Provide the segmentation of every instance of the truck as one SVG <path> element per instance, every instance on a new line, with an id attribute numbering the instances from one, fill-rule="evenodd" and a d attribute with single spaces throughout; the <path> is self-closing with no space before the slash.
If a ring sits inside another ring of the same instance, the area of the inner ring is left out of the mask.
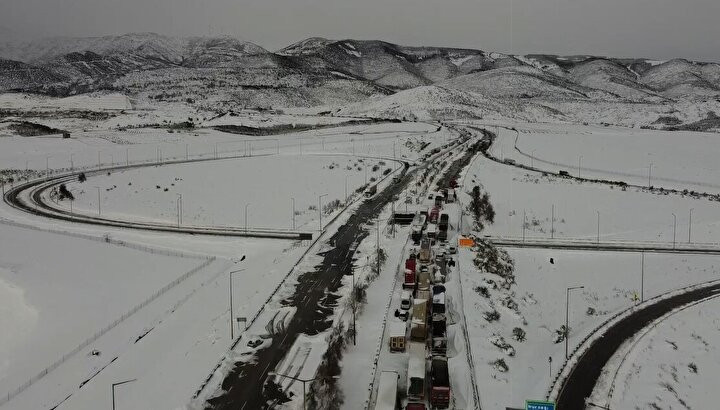
<path id="1" fill-rule="evenodd" d="M 451 188 L 449 188 L 447 193 L 446 200 L 447 203 L 454 203 L 456 200 L 456 194 L 455 189 Z"/>
<path id="2" fill-rule="evenodd" d="M 391 320 L 389 328 L 390 332 L 389 344 L 391 352 L 404 352 L 406 347 L 407 329 L 407 322 L 393 318 L 395 320 Z"/>
<path id="3" fill-rule="evenodd" d="M 425 239 L 421 241 L 421 245 L 420 249 L 419 260 L 422 263 L 428 263 L 431 261 L 432 257 L 432 248 L 429 239 Z"/>
<path id="4" fill-rule="evenodd" d="M 426 363 L 425 342 L 412 342 L 411 340 L 409 348 L 408 373 L 407 390 L 407 399 L 411 402 L 422 402 L 425 398 L 425 385 Z"/>
<path id="5" fill-rule="evenodd" d="M 431 405 L 435 408 L 448 408 L 449 406 L 451 392 L 449 382 L 448 364 L 447 357 L 439 356 L 433 356 L 431 360 L 430 401 Z"/>
<path id="6" fill-rule="evenodd" d="M 427 336 L 427 301 L 423 300 L 415 299 L 413 309 L 411 323 L 411 340 L 414 341 L 425 343 Z"/>
<path id="7" fill-rule="evenodd" d="M 423 231 L 425 228 L 427 216 L 420 213 L 417 213 L 411 224 L 411 238 L 415 243 L 419 242 L 422 236 Z"/>
<path id="8" fill-rule="evenodd" d="M 433 320 L 431 323 L 431 334 L 432 332 L 431 350 L 432 354 L 441 354 L 443 355 L 447 353 L 447 328 L 446 321 L 444 318 L 441 320 Z"/>
<path id="9" fill-rule="evenodd" d="M 449 214 L 444 212 L 440 214 L 440 218 L 438 224 L 440 231 L 447 231 L 449 226 Z"/>
<path id="10" fill-rule="evenodd" d="M 446 302 L 445 293 L 440 293 L 438 294 L 434 294 L 432 298 L 432 302 L 431 309 L 433 321 L 445 320 L 446 310 Z"/>
<path id="11" fill-rule="evenodd" d="M 370 186 L 366 189 L 366 190 L 364 194 L 366 198 L 370 198 L 371 197 L 377 193 L 377 184 L 375 184 Z"/>
<path id="12" fill-rule="evenodd" d="M 435 206 L 430 209 L 428 218 L 430 222 L 435 223 L 437 222 L 440 211 L 440 207 L 436 206 Z"/>
<path id="13" fill-rule="evenodd" d="M 403 286 L 402 284 L 403 289 L 414 289 L 416 282 L 416 275 L 413 270 L 409 269 L 405 269 L 404 276 L 404 281 Z"/>
<path id="14" fill-rule="evenodd" d="M 378 391 L 375 407 L 375 410 L 394 410 L 397 406 L 397 394 L 399 375 L 396 371 L 387 371 L 383 370 L 380 375 Z"/>
<path id="15" fill-rule="evenodd" d="M 427 238 L 433 239 L 437 238 L 437 234 L 438 228 L 437 230 L 437 225 L 433 223 L 429 223 L 427 228 L 426 233 Z"/>

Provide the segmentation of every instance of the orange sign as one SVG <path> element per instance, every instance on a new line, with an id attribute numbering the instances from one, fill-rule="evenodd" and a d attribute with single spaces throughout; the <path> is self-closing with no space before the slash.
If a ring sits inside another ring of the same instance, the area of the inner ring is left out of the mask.
<path id="1" fill-rule="evenodd" d="M 474 242 L 473 239 L 467 238 L 460 238 L 458 242 L 459 246 L 462 247 L 472 247 L 474 246 Z"/>

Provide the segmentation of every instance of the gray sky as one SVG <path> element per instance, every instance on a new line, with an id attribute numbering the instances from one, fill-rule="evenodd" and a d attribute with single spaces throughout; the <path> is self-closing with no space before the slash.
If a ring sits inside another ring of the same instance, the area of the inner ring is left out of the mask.
<path id="1" fill-rule="evenodd" d="M 521 53 L 592 54 L 600 55 L 645 57 L 662 59 L 679 57 L 720 62 L 720 0 L 389 0 L 16 0 L 0 0 L 0 36 L 29 37 L 61 35 L 86 36 L 150 31 L 170 35 L 230 34 L 274 50 L 312 35 L 330 38 L 380 39 L 401 44 L 468 47 L 494 51 Z"/>

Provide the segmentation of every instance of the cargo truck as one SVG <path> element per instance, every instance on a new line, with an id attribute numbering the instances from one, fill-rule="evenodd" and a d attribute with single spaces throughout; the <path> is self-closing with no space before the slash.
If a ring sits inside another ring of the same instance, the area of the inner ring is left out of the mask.
<path id="1" fill-rule="evenodd" d="M 382 371 L 380 377 L 377 397 L 376 401 L 375 410 L 395 410 L 397 407 L 397 393 L 399 376 L 397 372 L 393 371 Z"/>
<path id="2" fill-rule="evenodd" d="M 447 358 L 442 356 L 433 356 L 431 362 L 430 398 L 431 405 L 435 408 L 449 408 L 451 390 L 450 390 Z"/>

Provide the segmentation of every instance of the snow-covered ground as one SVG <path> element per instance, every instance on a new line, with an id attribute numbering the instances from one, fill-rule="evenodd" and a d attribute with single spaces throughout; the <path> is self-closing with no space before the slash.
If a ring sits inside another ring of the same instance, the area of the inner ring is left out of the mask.
<path id="1" fill-rule="evenodd" d="M 223 161 L 201 162 L 129 170 L 89 177 L 87 181 L 67 184 L 76 199 L 73 204 L 73 212 L 97 215 L 98 199 L 96 187 L 100 187 L 101 213 L 106 217 L 129 220 L 136 219 L 158 220 L 175 224 L 177 220 L 177 195 L 182 195 L 182 221 L 184 225 L 256 227 L 284 229 L 293 229 L 293 197 L 296 229 L 319 230 L 319 196 L 324 195 L 321 203 L 324 208 L 333 201 L 345 202 L 357 189 L 365 184 L 366 174 L 369 181 L 380 178 L 387 169 L 395 169 L 398 165 L 391 161 L 364 159 L 348 156 L 316 156 L 312 157 L 283 155 L 278 156 L 243 158 Z M 323 212 L 326 223 L 330 212 Z M 244 214 L 247 205 L 247 222 Z M 67 202 L 62 207 L 70 207 Z"/>
<path id="2" fill-rule="evenodd" d="M 575 176 L 579 173 L 582 177 L 615 180 L 643 186 L 650 184 L 656 187 L 693 190 L 715 194 L 720 192 L 720 166 L 715 159 L 715 154 L 720 146 L 720 137 L 715 133 L 689 132 L 677 132 L 606 127 L 540 124 L 514 125 L 518 132 L 504 128 L 499 129 L 500 137 L 493 146 L 492 152 L 495 157 L 513 159 L 519 163 L 554 172 L 564 170 Z M 518 148 L 521 152 L 515 149 L 516 139 Z"/>
<path id="3" fill-rule="evenodd" d="M 0 395 L 14 392 L 23 382 L 91 336 L 94 340 L 10 400 L 8 407 L 22 409 L 50 408 L 93 409 L 107 400 L 109 384 L 126 379 L 138 379 L 118 389 L 118 408 L 177 408 L 185 406 L 229 347 L 228 271 L 243 268 L 233 279 L 234 316 L 252 318 L 256 316 L 307 249 L 307 243 L 284 241 L 173 235 L 72 224 L 34 217 L 3 205 L 0 209 L 2 218 L 23 226 L 3 225 L 0 263 L 1 311 L 9 311 L 2 326 L 14 330 L 1 339 L 3 372 L 12 376 L 2 379 Z M 107 165 L 174 159 L 261 155 L 267 156 L 144 168 L 92 177 L 79 190 L 73 211 L 95 212 L 96 186 L 116 189 L 103 190 L 102 213 L 175 221 L 175 194 L 183 193 L 184 223 L 243 224 L 245 201 L 249 201 L 248 223 L 288 229 L 292 224 L 291 197 L 296 197 L 297 226 L 313 230 L 317 221 L 317 195 L 327 193 L 322 204 L 344 197 L 346 173 L 349 193 L 365 182 L 365 168 L 346 170 L 348 160 L 359 165 L 361 156 L 385 157 L 386 164 L 377 171 L 368 170 L 368 180 L 388 168 L 397 168 L 391 157 L 416 159 L 455 135 L 430 123 L 378 124 L 324 129 L 263 138 L 235 135 L 209 129 L 170 133 L 162 129 L 145 128 L 121 131 L 104 127 L 86 132 L 73 132 L 72 139 L 8 136 L 0 137 L 0 169 L 59 170 L 88 166 Z M 95 333 L 107 326 L 178 278 L 184 279 L 96 338 Z M 292 274 L 271 304 L 270 312 L 295 288 Z M 81 126 L 72 118 L 53 118 L 49 126 Z M 269 317 L 263 313 L 249 332 L 261 333 Z M 318 258 L 311 255 L 294 272 L 312 269 Z M 234 354 L 244 355 L 251 351 L 243 340 Z M 137 247 L 160 251 L 166 256 L 140 251 Z M 100 356 L 89 354 L 98 349 Z"/>
<path id="4" fill-rule="evenodd" d="M 543 399 L 558 367 L 564 360 L 564 345 L 553 341 L 565 320 L 566 287 L 585 286 L 572 292 L 570 299 L 570 327 L 569 348 L 613 313 L 631 306 L 641 295 L 641 254 L 625 253 L 531 249 L 508 249 L 509 256 L 514 262 L 515 283 L 508 289 L 498 286 L 502 281 L 498 275 L 480 272 L 473 264 L 476 252 L 462 248 L 459 263 L 465 292 L 464 301 L 482 407 L 490 409 L 521 407 L 525 399 Z M 688 241 L 689 210 L 693 208 L 692 242 L 718 243 L 716 202 L 675 195 L 658 195 L 640 191 L 553 178 L 490 161 L 479 155 L 465 173 L 462 201 L 469 204 L 467 192 L 477 184 L 489 193 L 496 212 L 495 223 L 487 226 L 483 234 L 519 237 L 523 234 L 523 211 L 527 216 L 526 237 L 551 237 L 551 207 L 555 208 L 554 237 L 595 239 L 597 234 L 597 210 L 600 214 L 600 240 L 652 241 L 673 242 L 673 212 L 677 215 L 676 241 Z M 641 140 L 652 147 L 657 163 L 677 171 L 679 178 L 691 181 L 705 169 L 713 169 L 714 161 L 705 153 L 715 149 L 711 138 L 707 137 L 694 157 L 692 144 L 679 149 L 680 158 L 674 158 L 674 147 L 684 145 L 666 138 L 664 144 L 652 145 L 648 135 L 639 137 L 631 131 L 613 130 L 614 134 L 606 138 L 596 135 L 597 129 L 574 127 L 565 135 L 551 127 L 552 131 L 521 134 L 520 144 L 537 144 L 535 156 L 556 155 L 557 162 L 569 161 L 575 152 L 588 151 L 587 158 L 605 158 L 613 162 L 609 169 L 630 168 L 640 154 Z M 713 256 L 645 254 L 643 296 L 647 298 L 689 285 L 720 277 L 720 265 Z M 513 156 L 514 132 L 502 129 L 500 141 L 491 150 L 494 156 L 507 158 Z M 610 408 L 624 408 L 636 403 L 634 396 Z M 483 314 L 495 310 L 501 315 L 498 320 L 488 321 Z M 521 341 L 514 337 L 513 328 L 523 329 L 526 339 Z M 712 177 L 702 174 L 698 181 L 712 182 Z M 503 371 L 497 359 L 503 359 L 509 370 Z M 638 394 L 651 400 L 653 394 L 645 391 Z M 535 161 L 534 166 L 543 168 L 547 165 Z M 644 368 L 656 369 L 654 361 Z M 702 135 L 689 136 L 702 141 Z M 521 162 L 530 165 L 530 160 L 526 158 Z M 585 128 L 586 134 L 575 132 Z M 596 176 L 608 178 L 604 173 Z"/>
<path id="5" fill-rule="evenodd" d="M 466 190 L 481 184 L 490 195 L 496 213 L 495 223 L 487 227 L 484 233 L 519 238 L 523 236 L 523 211 L 526 216 L 525 236 L 529 238 L 571 238 L 596 239 L 598 234 L 598 211 L 600 240 L 645 241 L 672 243 L 674 229 L 676 242 L 687 242 L 689 233 L 692 243 L 720 243 L 720 217 L 717 211 L 719 203 L 705 199 L 694 199 L 689 196 L 656 194 L 633 188 L 624 189 L 601 184 L 577 182 L 569 179 L 545 176 L 538 172 L 528 171 L 478 157 L 468 172 Z M 609 158 L 622 151 L 623 147 L 610 144 L 605 150 Z M 689 225 L 692 208 L 692 230 Z M 499 156 L 499 147 L 492 151 Z M 554 208 L 554 228 L 551 222 Z M 677 218 L 675 230 L 673 212 Z"/>
<path id="6" fill-rule="evenodd" d="M 715 298 L 672 312 L 659 320 L 646 332 L 642 332 L 625 344 L 611 360 L 590 399 L 594 403 L 613 408 L 681 408 L 702 409 L 714 407 L 714 392 L 720 367 L 720 357 L 717 351 L 720 340 L 719 318 L 720 299 Z M 612 394 L 608 392 L 610 385 L 614 387 Z M 697 326 L 704 322 L 707 326 Z"/>

